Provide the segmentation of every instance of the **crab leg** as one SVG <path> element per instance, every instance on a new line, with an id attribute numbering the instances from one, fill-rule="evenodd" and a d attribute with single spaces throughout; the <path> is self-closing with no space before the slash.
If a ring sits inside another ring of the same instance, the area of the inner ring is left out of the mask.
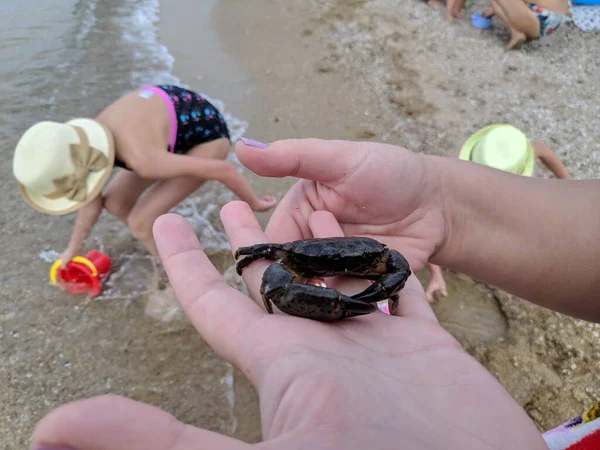
<path id="1" fill-rule="evenodd" d="M 410 269 L 404 269 L 405 265 L 403 263 L 404 259 L 397 251 L 391 251 L 386 266 L 389 272 L 383 275 L 367 288 L 363 291 L 351 297 L 355 299 L 361 300 L 368 303 L 377 302 L 387 298 L 391 298 L 397 294 L 404 286 L 406 281 L 411 274 Z M 397 299 L 395 302 L 397 307 Z"/>
<path id="2" fill-rule="evenodd" d="M 253 262 L 259 259 L 273 260 L 278 259 L 279 254 L 282 250 L 281 246 L 274 244 L 258 244 L 246 247 L 240 247 L 235 253 L 234 257 L 236 260 L 241 256 L 247 256 L 236 263 L 236 271 L 238 275 L 241 275 L 243 270 Z"/>
<path id="3" fill-rule="evenodd" d="M 299 284 L 302 279 L 293 274 L 279 262 L 275 262 L 268 267 L 263 276 L 260 290 L 267 312 L 273 313 L 271 302 L 275 304 L 282 312 L 291 315 L 323 321 L 331 321 L 347 317 L 372 313 L 376 310 L 376 306 L 344 295 L 333 289 L 309 284 Z"/>
<path id="4" fill-rule="evenodd" d="M 399 290 L 403 288 L 406 280 L 406 273 L 392 273 L 383 276 L 363 291 L 352 296 L 353 299 L 360 300 L 367 303 L 378 302 L 387 298 L 390 298 L 395 295 Z"/>

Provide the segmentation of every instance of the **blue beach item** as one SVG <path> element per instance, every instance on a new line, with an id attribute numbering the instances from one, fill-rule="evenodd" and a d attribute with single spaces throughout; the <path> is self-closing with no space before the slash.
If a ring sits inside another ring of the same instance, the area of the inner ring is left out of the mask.
<path id="1" fill-rule="evenodd" d="M 484 18 L 481 14 L 477 13 L 476 13 L 472 15 L 472 25 L 477 28 L 484 29 L 486 29 L 490 27 L 492 22 L 492 18 L 491 17 L 487 18 Z"/>

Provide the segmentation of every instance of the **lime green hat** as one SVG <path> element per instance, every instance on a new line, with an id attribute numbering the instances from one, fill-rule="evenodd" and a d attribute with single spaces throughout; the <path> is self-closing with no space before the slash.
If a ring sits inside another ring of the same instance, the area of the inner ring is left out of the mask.
<path id="1" fill-rule="evenodd" d="M 514 126 L 507 124 L 494 124 L 485 127 L 473 134 L 464 144 L 459 154 L 460 159 L 474 162 L 518 175 L 531 176 L 534 170 L 535 156 L 533 148 L 527 136 Z"/>

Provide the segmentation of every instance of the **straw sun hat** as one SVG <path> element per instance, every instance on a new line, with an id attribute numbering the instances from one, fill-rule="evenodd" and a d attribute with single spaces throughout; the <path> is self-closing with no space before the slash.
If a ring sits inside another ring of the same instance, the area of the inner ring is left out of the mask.
<path id="1" fill-rule="evenodd" d="M 531 176 L 534 170 L 535 156 L 533 148 L 527 136 L 520 130 L 509 124 L 493 124 L 485 127 L 476 132 L 466 141 L 459 154 L 460 159 L 474 162 L 518 175 Z"/>
<path id="2" fill-rule="evenodd" d="M 95 120 L 81 118 L 62 123 L 45 121 L 35 124 L 25 132 L 17 144 L 13 161 L 13 172 L 18 184 L 20 192 L 27 203 L 37 210 L 48 214 L 59 215 L 74 212 L 93 200 L 98 196 L 109 179 L 115 158 L 114 142 L 111 132 L 104 126 Z"/>

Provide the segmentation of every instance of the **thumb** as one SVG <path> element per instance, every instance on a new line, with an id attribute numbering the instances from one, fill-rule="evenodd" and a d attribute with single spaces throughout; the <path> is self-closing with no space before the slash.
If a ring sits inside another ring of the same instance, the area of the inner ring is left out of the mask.
<path id="1" fill-rule="evenodd" d="M 270 144 L 262 144 L 252 140 L 242 138 L 236 144 L 236 155 L 242 164 L 258 175 L 269 177 L 285 177 L 289 176 L 326 183 L 341 180 L 353 173 L 356 168 L 368 153 L 368 146 L 373 144 L 345 141 L 313 139 L 292 139 L 276 141 Z"/>
<path id="2" fill-rule="evenodd" d="M 250 445 L 223 435 L 183 424 L 164 411 L 157 408 L 122 397 L 109 395 L 70 403 L 58 408 L 42 419 L 35 428 L 33 439 L 33 450 L 40 450 L 201 450 L 205 449 L 218 450 L 246 450 Z"/>

